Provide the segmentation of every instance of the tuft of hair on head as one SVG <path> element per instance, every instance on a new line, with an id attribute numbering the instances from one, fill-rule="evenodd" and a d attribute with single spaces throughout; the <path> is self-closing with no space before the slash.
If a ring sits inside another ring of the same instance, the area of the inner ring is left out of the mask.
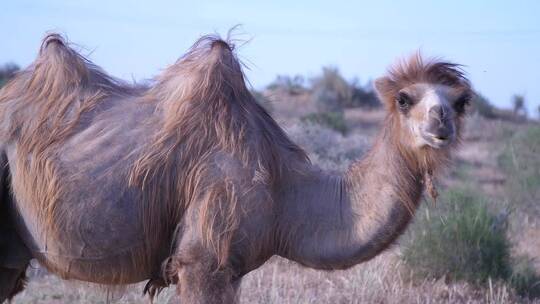
<path id="1" fill-rule="evenodd" d="M 439 58 L 424 58 L 420 52 L 417 52 L 408 58 L 400 60 L 389 68 L 386 75 L 376 80 L 374 84 L 379 98 L 390 110 L 394 110 L 396 106 L 394 101 L 400 90 L 415 83 L 425 83 L 445 85 L 455 88 L 459 88 L 467 91 L 471 91 L 471 86 L 462 68 L 462 65 L 446 61 Z"/>

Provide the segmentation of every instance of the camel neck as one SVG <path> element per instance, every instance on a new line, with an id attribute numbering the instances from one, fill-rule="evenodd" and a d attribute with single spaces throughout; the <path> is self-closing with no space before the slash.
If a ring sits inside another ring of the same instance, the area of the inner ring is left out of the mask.
<path id="1" fill-rule="evenodd" d="M 403 150 L 385 134 L 381 133 L 373 147 L 364 158 L 356 162 L 342 175 L 334 175 L 313 169 L 310 174 L 297 176 L 290 181 L 282 197 L 284 206 L 279 235 L 285 237 L 286 248 L 281 254 L 286 257 L 313 268 L 331 269 L 343 269 L 370 259 L 385 249 L 401 235 L 410 221 L 421 197 L 423 172 L 411 164 Z"/>

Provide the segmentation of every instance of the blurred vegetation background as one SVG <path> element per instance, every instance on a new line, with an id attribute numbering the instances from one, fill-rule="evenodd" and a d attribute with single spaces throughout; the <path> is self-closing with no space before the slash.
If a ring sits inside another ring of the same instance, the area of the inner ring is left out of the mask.
<path id="1" fill-rule="evenodd" d="M 8 63 L 1 66 L 0 67 L 0 88 L 5 85 L 6 82 L 15 75 L 16 72 L 19 71 L 19 67 L 16 64 L 12 63 Z"/>

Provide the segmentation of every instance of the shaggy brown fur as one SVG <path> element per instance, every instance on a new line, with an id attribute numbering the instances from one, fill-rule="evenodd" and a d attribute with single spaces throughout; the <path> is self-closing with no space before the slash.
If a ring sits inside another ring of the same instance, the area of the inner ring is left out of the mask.
<path id="1" fill-rule="evenodd" d="M 97 107 L 105 99 L 114 96 L 118 97 L 131 93 L 131 89 L 110 77 L 90 62 L 68 47 L 62 37 L 57 34 L 51 34 L 44 39 L 37 59 L 30 67 L 19 73 L 15 79 L 7 84 L 0 95 L 0 115 L 2 119 L 1 142 L 6 143 L 17 139 L 19 155 L 29 155 L 17 159 L 17 167 L 25 169 L 20 171 L 24 176 L 20 177 L 21 187 L 28 191 L 24 195 L 35 200 L 43 218 L 50 223 L 46 228 L 52 228 L 60 215 L 55 215 L 55 204 L 61 196 L 62 188 L 56 177 L 60 174 L 47 157 L 47 152 L 52 147 L 60 145 L 75 131 L 83 115 Z M 46 181 L 38 179 L 38 175 L 44 177 Z"/>
<path id="2" fill-rule="evenodd" d="M 419 52 L 405 60 L 402 60 L 390 67 L 386 76 L 377 80 L 376 86 L 379 96 L 385 104 L 391 108 L 390 110 L 395 111 L 395 99 L 401 89 L 416 83 L 426 83 L 444 85 L 460 90 L 466 91 L 470 93 L 471 88 L 468 80 L 465 76 L 460 65 L 435 59 L 425 60 Z"/>
<path id="3" fill-rule="evenodd" d="M 199 224 L 205 241 L 215 252 L 219 258 L 218 267 L 224 266 L 227 260 L 232 235 L 237 229 L 239 212 L 238 199 L 246 189 L 236 189 L 235 182 L 226 180 L 213 184 L 209 189 L 207 183 L 213 154 L 219 151 L 238 156 L 242 167 L 254 166 L 255 180 L 269 190 L 275 190 L 276 183 L 295 161 L 305 161 L 306 154 L 287 138 L 275 122 L 255 100 L 247 88 L 239 62 L 229 45 L 225 41 L 212 37 L 200 38 L 187 54 L 158 78 L 158 82 L 146 95 L 148 102 L 158 102 L 157 109 L 163 113 L 162 128 L 136 162 L 130 177 L 131 184 L 143 187 L 147 206 L 147 236 L 152 240 L 155 235 L 175 228 L 189 204 L 196 202 L 201 205 Z M 283 150 L 287 150 L 296 156 L 294 160 L 284 159 Z M 156 225 L 154 221 L 167 217 L 168 224 Z M 165 208 L 159 204 L 160 199 L 170 204 Z M 271 205 L 271 193 L 266 193 L 266 198 Z"/>
<path id="4" fill-rule="evenodd" d="M 457 65 L 435 61 L 425 63 L 419 55 L 393 68 L 386 77 L 376 81 L 377 89 L 388 110 L 385 126 L 372 150 L 342 176 L 327 174 L 312 166 L 303 151 L 290 140 L 250 93 L 232 44 L 213 36 L 202 37 L 188 52 L 158 78 L 150 88 L 132 87 L 110 77 L 72 49 L 62 37 L 53 34 L 46 37 L 35 63 L 23 71 L 0 92 L 0 139 L 3 164 L 11 177 L 12 197 L 2 202 L 13 212 L 18 232 L 33 255 L 52 271 L 64 277 L 106 284 L 122 284 L 150 279 L 145 289 L 152 296 L 167 284 L 177 284 L 183 303 L 220 303 L 233 301 L 242 276 L 261 265 L 272 255 L 278 254 L 311 267 L 328 269 L 345 268 L 370 258 L 386 248 L 403 232 L 419 202 L 425 183 L 447 162 L 460 134 L 462 112 L 448 108 L 449 117 L 437 121 L 456 130 L 456 139 L 448 147 L 414 146 L 409 143 L 418 138 L 407 125 L 434 121 L 420 106 L 427 103 L 421 97 L 406 116 L 394 104 L 400 90 L 412 88 L 447 107 L 471 88 Z"/>
<path id="5" fill-rule="evenodd" d="M 434 59 L 425 60 L 419 52 L 405 60 L 399 61 L 390 68 L 386 77 L 376 80 L 376 87 L 380 98 L 388 109 L 388 113 L 385 123 L 389 128 L 380 135 L 391 137 L 391 141 L 397 144 L 409 167 L 424 174 L 424 181 L 428 183 L 428 192 L 435 200 L 436 196 L 432 179 L 437 170 L 444 168 L 449 164 L 451 152 L 459 143 L 461 139 L 461 131 L 463 112 L 456 112 L 456 139 L 451 147 L 441 152 L 432 149 L 410 150 L 405 143 L 410 142 L 411 136 L 398 118 L 400 114 L 397 108 L 396 98 L 401 90 L 416 83 L 422 83 L 435 84 L 447 86 L 458 92 L 459 96 L 466 98 L 466 103 L 470 100 L 472 92 L 470 84 L 463 72 L 460 65 Z M 399 184 L 403 185 L 410 178 L 405 178 Z M 408 202 L 407 206 L 412 207 L 411 202 Z"/>
<path id="6" fill-rule="evenodd" d="M 68 191 L 64 184 L 70 177 L 57 161 L 59 148 L 75 133 L 91 124 L 94 113 L 108 110 L 108 100 L 140 94 L 141 88 L 131 87 L 109 76 L 96 66 L 68 46 L 64 38 L 57 34 L 51 34 L 44 37 L 38 57 L 33 64 L 21 72 L 3 88 L 0 97 L 0 112 L 1 122 L 0 139 L 2 143 L 16 142 L 17 157 L 12 164 L 18 169 L 16 174 L 12 174 L 12 185 L 18 201 L 33 202 L 36 213 L 36 221 L 41 223 L 42 235 L 62 235 L 65 219 L 71 217 L 68 211 L 57 208 L 59 203 Z M 132 264 L 148 269 L 150 259 L 147 255 L 132 253 Z M 40 259 L 44 265 L 59 272 L 63 276 L 70 275 L 49 264 L 47 260 Z M 123 272 L 112 275 L 122 282 Z"/>

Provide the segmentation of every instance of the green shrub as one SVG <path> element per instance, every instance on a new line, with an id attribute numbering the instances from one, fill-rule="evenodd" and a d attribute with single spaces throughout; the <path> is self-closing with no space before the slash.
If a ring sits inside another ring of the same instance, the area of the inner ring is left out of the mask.
<path id="1" fill-rule="evenodd" d="M 328 112 L 312 113 L 301 118 L 302 122 L 315 123 L 324 126 L 339 132 L 342 134 L 346 134 L 348 130 L 347 124 L 345 120 L 343 112 L 337 112 L 332 111 Z"/>
<path id="2" fill-rule="evenodd" d="M 426 208 L 419 212 L 417 221 L 413 226 L 406 241 L 403 257 L 406 264 L 419 276 L 438 279 L 444 277 L 451 280 L 464 280 L 475 283 L 483 283 L 489 278 L 507 280 L 511 274 L 510 245 L 506 235 L 506 215 L 496 216 L 488 210 L 486 200 L 478 193 L 465 189 L 454 189 L 446 192 L 442 195 L 436 209 Z"/>
<path id="3" fill-rule="evenodd" d="M 503 153 L 499 156 L 498 161 L 500 166 L 507 175 L 507 180 L 505 185 L 508 198 L 514 207 L 521 211 L 528 213 L 534 212 L 533 214 L 540 215 L 540 126 L 531 126 L 523 130 L 516 132 L 507 142 Z"/>

